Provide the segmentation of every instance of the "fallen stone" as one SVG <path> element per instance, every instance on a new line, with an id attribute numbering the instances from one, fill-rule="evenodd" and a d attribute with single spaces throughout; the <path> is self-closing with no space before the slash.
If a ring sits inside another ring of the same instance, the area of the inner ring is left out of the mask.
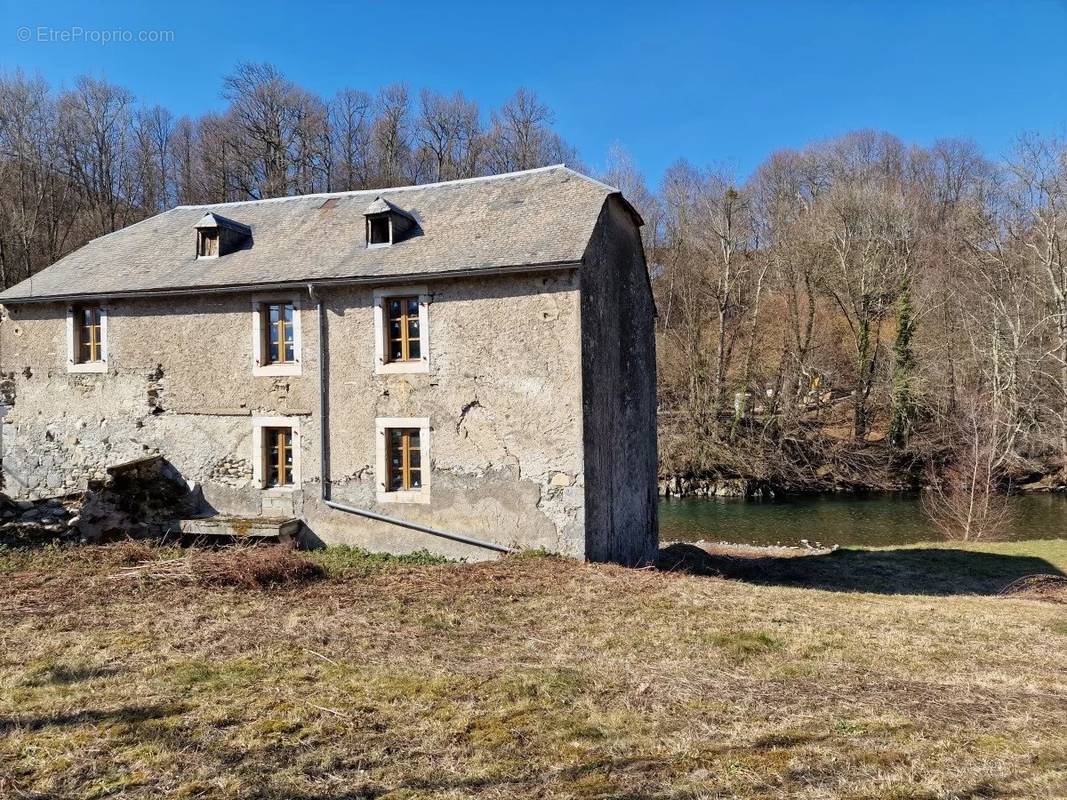
<path id="1" fill-rule="evenodd" d="M 573 484 L 574 478 L 569 474 L 562 472 L 557 472 L 552 475 L 550 483 L 555 487 L 566 487 Z"/>

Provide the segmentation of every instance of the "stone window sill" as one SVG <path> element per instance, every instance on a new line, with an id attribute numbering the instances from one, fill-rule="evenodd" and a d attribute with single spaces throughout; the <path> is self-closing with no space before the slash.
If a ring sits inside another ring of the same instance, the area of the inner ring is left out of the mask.
<path id="1" fill-rule="evenodd" d="M 107 372 L 108 367 L 106 362 L 91 362 L 87 363 L 68 363 L 67 372 L 74 374 L 102 374 Z"/>
<path id="2" fill-rule="evenodd" d="M 390 491 L 388 492 L 379 490 L 376 494 L 376 498 L 377 502 L 385 504 L 430 504 L 430 493 L 428 489 L 422 489 L 420 490 L 398 491 Z"/>
<path id="3" fill-rule="evenodd" d="M 376 367 L 376 374 L 382 375 L 397 374 L 428 374 L 430 371 L 428 360 L 424 359 L 416 361 L 402 361 L 383 363 L 379 361 Z"/>
<path id="4" fill-rule="evenodd" d="M 275 364 L 263 366 L 253 366 L 252 373 L 254 377 L 293 376 L 298 376 L 302 375 L 302 365 L 299 363 Z"/>

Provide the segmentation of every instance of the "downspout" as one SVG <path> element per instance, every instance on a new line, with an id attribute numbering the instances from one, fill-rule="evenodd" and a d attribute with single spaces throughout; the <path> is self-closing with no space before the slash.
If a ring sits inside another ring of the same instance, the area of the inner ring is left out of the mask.
<path id="1" fill-rule="evenodd" d="M 321 498 L 324 505 L 336 510 L 391 524 L 476 547 L 506 554 L 517 552 L 512 548 L 460 534 L 431 527 L 336 502 L 331 499 L 331 483 L 329 474 L 328 368 L 326 340 L 327 324 L 324 300 L 314 285 L 309 283 L 307 287 L 310 298 L 316 302 L 318 329 L 319 416 L 319 434 Z"/>

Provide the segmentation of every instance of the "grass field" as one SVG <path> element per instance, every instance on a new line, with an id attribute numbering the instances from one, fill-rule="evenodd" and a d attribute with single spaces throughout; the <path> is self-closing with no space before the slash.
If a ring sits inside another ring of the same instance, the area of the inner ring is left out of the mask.
<path id="1" fill-rule="evenodd" d="M 291 588 L 232 589 L 130 576 L 131 552 L 120 547 L 13 550 L 0 555 L 0 798 L 289 798 L 311 800 L 372 797 L 779 798 L 1067 798 L 1067 605 L 995 596 L 1000 587 L 1027 572 L 1067 570 L 1067 542 L 1030 542 L 961 549 L 907 548 L 760 561 L 718 558 L 717 565 L 733 579 L 587 565 L 534 555 L 474 565 L 372 558 L 347 550 L 315 554 L 329 577 Z"/>

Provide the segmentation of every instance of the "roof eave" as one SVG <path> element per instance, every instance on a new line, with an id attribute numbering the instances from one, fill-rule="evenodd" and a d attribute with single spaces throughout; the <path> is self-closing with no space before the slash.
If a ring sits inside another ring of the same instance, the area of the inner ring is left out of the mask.
<path id="1" fill-rule="evenodd" d="M 495 267 L 479 267 L 431 273 L 420 272 L 383 276 L 352 276 L 340 278 L 311 278 L 270 283 L 261 282 L 234 284 L 222 284 L 215 286 L 192 286 L 157 289 L 8 298 L 0 294 L 0 305 L 11 306 L 36 304 L 134 299 L 190 295 L 239 293 L 268 290 L 303 289 L 310 286 L 321 288 L 366 285 L 387 285 L 401 283 L 426 282 L 474 277 L 487 277 L 577 269 L 582 265 L 581 259 Z"/>

